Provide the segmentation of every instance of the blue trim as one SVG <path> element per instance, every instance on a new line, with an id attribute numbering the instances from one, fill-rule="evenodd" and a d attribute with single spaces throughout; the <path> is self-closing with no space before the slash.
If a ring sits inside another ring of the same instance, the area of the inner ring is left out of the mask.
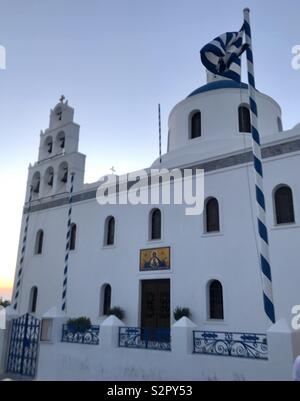
<path id="1" fill-rule="evenodd" d="M 214 90 L 223 89 L 244 89 L 248 90 L 248 85 L 244 83 L 239 83 L 235 81 L 231 80 L 221 80 L 213 82 L 212 82 L 201 87 L 197 89 L 188 96 L 188 98 L 196 95 Z"/>
<path id="2" fill-rule="evenodd" d="M 258 116 L 257 106 L 256 101 L 253 100 L 255 99 L 250 98 L 250 108 L 253 113 L 257 116 Z"/>
<path id="3" fill-rule="evenodd" d="M 266 244 L 269 244 L 268 239 L 268 234 L 267 227 L 262 223 L 260 219 L 258 219 L 258 224 L 260 237 L 263 239 Z M 263 255 L 260 256 L 263 257 Z"/>
<path id="4" fill-rule="evenodd" d="M 248 73 L 248 80 L 251 86 L 253 86 L 255 89 L 255 80 L 254 76 L 250 73 Z"/>
<path id="5" fill-rule="evenodd" d="M 260 142 L 260 136 L 256 128 L 252 125 L 252 135 L 255 142 L 259 145 L 261 145 Z"/>
<path id="6" fill-rule="evenodd" d="M 271 270 L 270 264 L 268 262 L 263 256 L 262 254 L 261 257 L 261 261 L 262 271 L 265 276 L 271 281 L 272 281 Z"/>
<path id="7" fill-rule="evenodd" d="M 264 194 L 258 186 L 256 186 L 256 197 L 257 201 L 260 205 L 263 210 L 266 211 L 265 199 Z"/>
<path id="8" fill-rule="evenodd" d="M 262 163 L 255 155 L 254 153 L 254 166 L 257 173 L 262 177 L 263 177 L 263 172 Z"/>
<path id="9" fill-rule="evenodd" d="M 268 297 L 264 294 L 264 305 L 266 313 L 270 320 L 271 320 L 274 324 L 276 320 L 275 317 L 275 311 L 273 303 L 270 301 Z"/>
<path id="10" fill-rule="evenodd" d="M 249 36 L 250 38 L 251 36 L 251 29 L 249 24 L 245 19 L 244 24 L 244 28 L 245 34 Z"/>

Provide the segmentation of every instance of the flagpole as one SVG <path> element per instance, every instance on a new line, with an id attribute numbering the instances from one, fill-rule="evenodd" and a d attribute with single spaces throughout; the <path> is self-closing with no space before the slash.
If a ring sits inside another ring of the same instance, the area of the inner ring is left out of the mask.
<path id="1" fill-rule="evenodd" d="M 159 130 L 159 153 L 160 163 L 162 163 L 162 158 L 161 141 L 161 107 L 159 103 L 158 105 L 158 114 Z"/>
<path id="2" fill-rule="evenodd" d="M 29 222 L 31 210 L 31 206 L 33 191 L 33 187 L 31 184 L 30 189 L 29 198 L 28 203 L 27 216 L 26 216 L 24 229 L 22 245 L 21 251 L 21 255 L 19 263 L 19 267 L 18 272 L 16 278 L 16 283 L 15 292 L 13 298 L 13 306 L 14 310 L 17 310 L 18 306 L 18 298 L 20 294 L 22 285 L 23 274 L 24 266 L 24 262 L 27 242 L 28 234 Z"/>
<path id="3" fill-rule="evenodd" d="M 67 226 L 66 243 L 65 254 L 64 265 L 63 286 L 62 301 L 62 305 L 61 310 L 66 313 L 67 293 L 68 271 L 69 264 L 70 244 L 71 239 L 72 217 L 73 196 L 74 186 L 74 181 L 75 173 L 71 173 L 71 178 L 69 196 L 69 202 L 68 217 Z"/>
<path id="4" fill-rule="evenodd" d="M 260 253 L 260 259 L 262 280 L 264 304 L 265 313 L 272 323 L 276 323 L 273 297 L 271 268 L 269 254 L 269 242 L 266 215 L 266 206 L 263 185 L 263 169 L 260 136 L 258 128 L 258 114 L 257 107 L 253 57 L 251 29 L 250 22 L 250 12 L 249 8 L 244 8 L 244 27 L 246 40 L 246 44 L 248 44 L 247 52 L 248 84 L 251 115 L 252 135 L 252 139 L 255 175 L 256 197 L 257 212 Z"/>

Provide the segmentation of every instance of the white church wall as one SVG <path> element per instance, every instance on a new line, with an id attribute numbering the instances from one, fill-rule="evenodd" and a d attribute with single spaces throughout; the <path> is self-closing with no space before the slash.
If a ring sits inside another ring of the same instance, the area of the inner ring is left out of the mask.
<path id="1" fill-rule="evenodd" d="M 38 291 L 38 298 L 36 315 L 40 316 L 53 306 L 56 306 L 61 298 L 62 288 L 58 283 L 62 283 L 64 256 L 64 251 L 66 239 L 66 228 L 62 229 L 67 223 L 67 206 L 52 210 L 52 213 L 48 212 L 37 212 L 31 215 L 28 232 L 28 239 L 26 249 L 26 256 L 24 270 L 24 278 L 22 282 L 20 297 L 21 297 L 20 308 L 20 314 L 29 312 L 29 295 L 32 287 L 37 285 Z M 43 250 L 41 255 L 35 255 L 35 248 L 36 234 L 41 228 L 44 232 Z"/>
<path id="2" fill-rule="evenodd" d="M 6 369 L 7 359 L 9 351 L 13 319 L 17 318 L 18 316 L 17 314 L 11 306 L 1 310 L 0 317 L 0 372 L 0 376 L 5 373 Z"/>
<path id="3" fill-rule="evenodd" d="M 252 214 L 249 191 L 250 187 L 253 205 L 252 168 L 249 164 L 249 180 L 246 166 L 241 166 L 206 174 L 205 182 L 205 197 L 213 196 L 219 199 L 221 232 L 216 234 L 204 234 L 203 216 L 190 217 L 185 215 L 183 206 L 161 206 L 163 213 L 163 237 L 161 241 L 148 241 L 148 215 L 153 206 L 100 206 L 93 200 L 73 204 L 72 221 L 77 224 L 77 238 L 75 251 L 70 251 L 67 302 L 69 315 L 74 316 L 88 315 L 95 322 L 101 321 L 100 306 L 100 290 L 103 284 L 109 283 L 112 288 L 112 305 L 122 307 L 126 314 L 125 321 L 127 325 L 140 326 L 140 280 L 168 277 L 171 281 L 171 312 L 178 306 L 190 307 L 195 322 L 208 330 L 220 329 L 265 332 L 267 324 L 263 310 L 259 263 L 255 241 L 256 231 L 256 221 Z M 68 205 L 32 213 L 30 219 L 25 272 L 22 288 L 22 313 L 27 312 L 30 291 L 33 286 L 37 286 L 39 290 L 37 315 L 41 315 L 54 305 L 60 308 L 63 276 Z M 268 218 L 270 227 L 272 268 L 274 280 L 275 303 L 278 316 L 290 319 L 291 306 L 299 304 L 297 287 L 298 267 L 297 242 L 299 238 L 299 226 L 274 227 L 274 214 L 271 194 L 274 187 L 281 183 L 290 184 L 294 191 L 296 219 L 299 213 L 297 203 L 299 189 L 296 174 L 298 156 L 266 162 L 265 171 L 267 180 L 266 191 Z M 171 270 L 160 272 L 139 272 L 139 249 L 171 246 Z M 223 284 L 225 316 L 224 322 L 213 322 L 208 320 L 207 283 L 216 278 Z M 116 217 L 116 244 L 111 247 L 103 247 L 104 225 L 106 217 L 112 215 Z M 36 233 L 40 229 L 44 229 L 43 255 L 34 255 L 34 245 Z M 296 171 L 287 177 L 286 171 Z M 230 186 L 224 186 L 224 182 L 231 182 Z"/>
<path id="4" fill-rule="evenodd" d="M 298 248 L 300 233 L 300 208 L 299 210 L 300 193 L 299 180 L 296 173 L 299 163 L 299 153 L 284 158 L 280 157 L 272 162 L 267 162 L 265 168 L 266 179 L 265 182 L 265 192 L 267 196 L 269 221 L 269 227 L 271 259 L 273 278 L 273 286 L 277 317 L 280 318 L 285 317 L 288 322 L 291 322 L 292 316 L 291 310 L 293 306 L 300 304 L 299 287 L 299 255 Z M 275 216 L 274 203 L 271 197 L 275 188 L 283 184 L 290 186 L 293 192 L 294 208 L 296 224 L 281 225 L 279 226 L 275 224 Z"/>
<path id="5" fill-rule="evenodd" d="M 216 356 L 193 354 L 190 345 L 193 328 L 189 325 L 172 327 L 172 351 L 166 351 L 120 348 L 112 342 L 112 330 L 104 330 L 100 326 L 100 342 L 98 346 L 57 342 L 40 344 L 37 380 L 141 380 L 145 381 L 188 380 L 210 380 L 214 381 L 223 380 L 247 381 L 252 380 L 260 381 L 265 380 L 291 380 L 294 357 L 291 338 L 291 332 L 284 326 L 284 333 L 280 324 L 268 333 L 269 351 L 269 360 L 235 358 L 227 356 Z"/>

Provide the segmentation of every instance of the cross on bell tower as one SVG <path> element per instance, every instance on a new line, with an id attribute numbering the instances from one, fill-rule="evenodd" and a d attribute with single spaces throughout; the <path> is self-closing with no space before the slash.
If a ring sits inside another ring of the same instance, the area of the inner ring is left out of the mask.
<path id="1" fill-rule="evenodd" d="M 62 119 L 62 114 L 63 112 L 61 107 L 59 107 L 58 106 L 57 111 L 56 113 L 59 120 L 60 122 Z M 60 98 L 59 101 L 60 99 L 60 104 L 64 105 L 62 104 L 64 104 L 65 96 L 63 95 L 62 94 Z"/>

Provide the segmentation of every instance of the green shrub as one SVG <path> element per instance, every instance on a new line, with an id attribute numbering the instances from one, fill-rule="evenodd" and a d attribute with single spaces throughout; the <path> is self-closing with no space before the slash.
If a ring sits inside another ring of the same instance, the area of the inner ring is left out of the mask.
<path id="1" fill-rule="evenodd" d="M 108 314 L 109 315 L 113 315 L 120 319 L 120 320 L 124 320 L 123 319 L 125 315 L 124 311 L 119 307 L 113 307 L 109 309 Z"/>
<path id="2" fill-rule="evenodd" d="M 3 306 L 1 307 L 5 308 L 9 306 L 10 306 L 10 302 L 6 300 L 3 300 L 1 297 L 0 300 L 0 307 Z"/>
<path id="3" fill-rule="evenodd" d="M 92 324 L 90 319 L 86 317 L 78 317 L 80 318 L 69 319 L 67 322 L 68 330 L 75 332 L 78 332 L 83 333 L 87 331 L 91 328 Z"/>
<path id="4" fill-rule="evenodd" d="M 191 315 L 189 308 L 181 307 L 177 307 L 174 311 L 173 316 L 174 314 L 174 319 L 177 321 L 181 319 L 183 317 L 187 317 L 188 319 Z"/>

